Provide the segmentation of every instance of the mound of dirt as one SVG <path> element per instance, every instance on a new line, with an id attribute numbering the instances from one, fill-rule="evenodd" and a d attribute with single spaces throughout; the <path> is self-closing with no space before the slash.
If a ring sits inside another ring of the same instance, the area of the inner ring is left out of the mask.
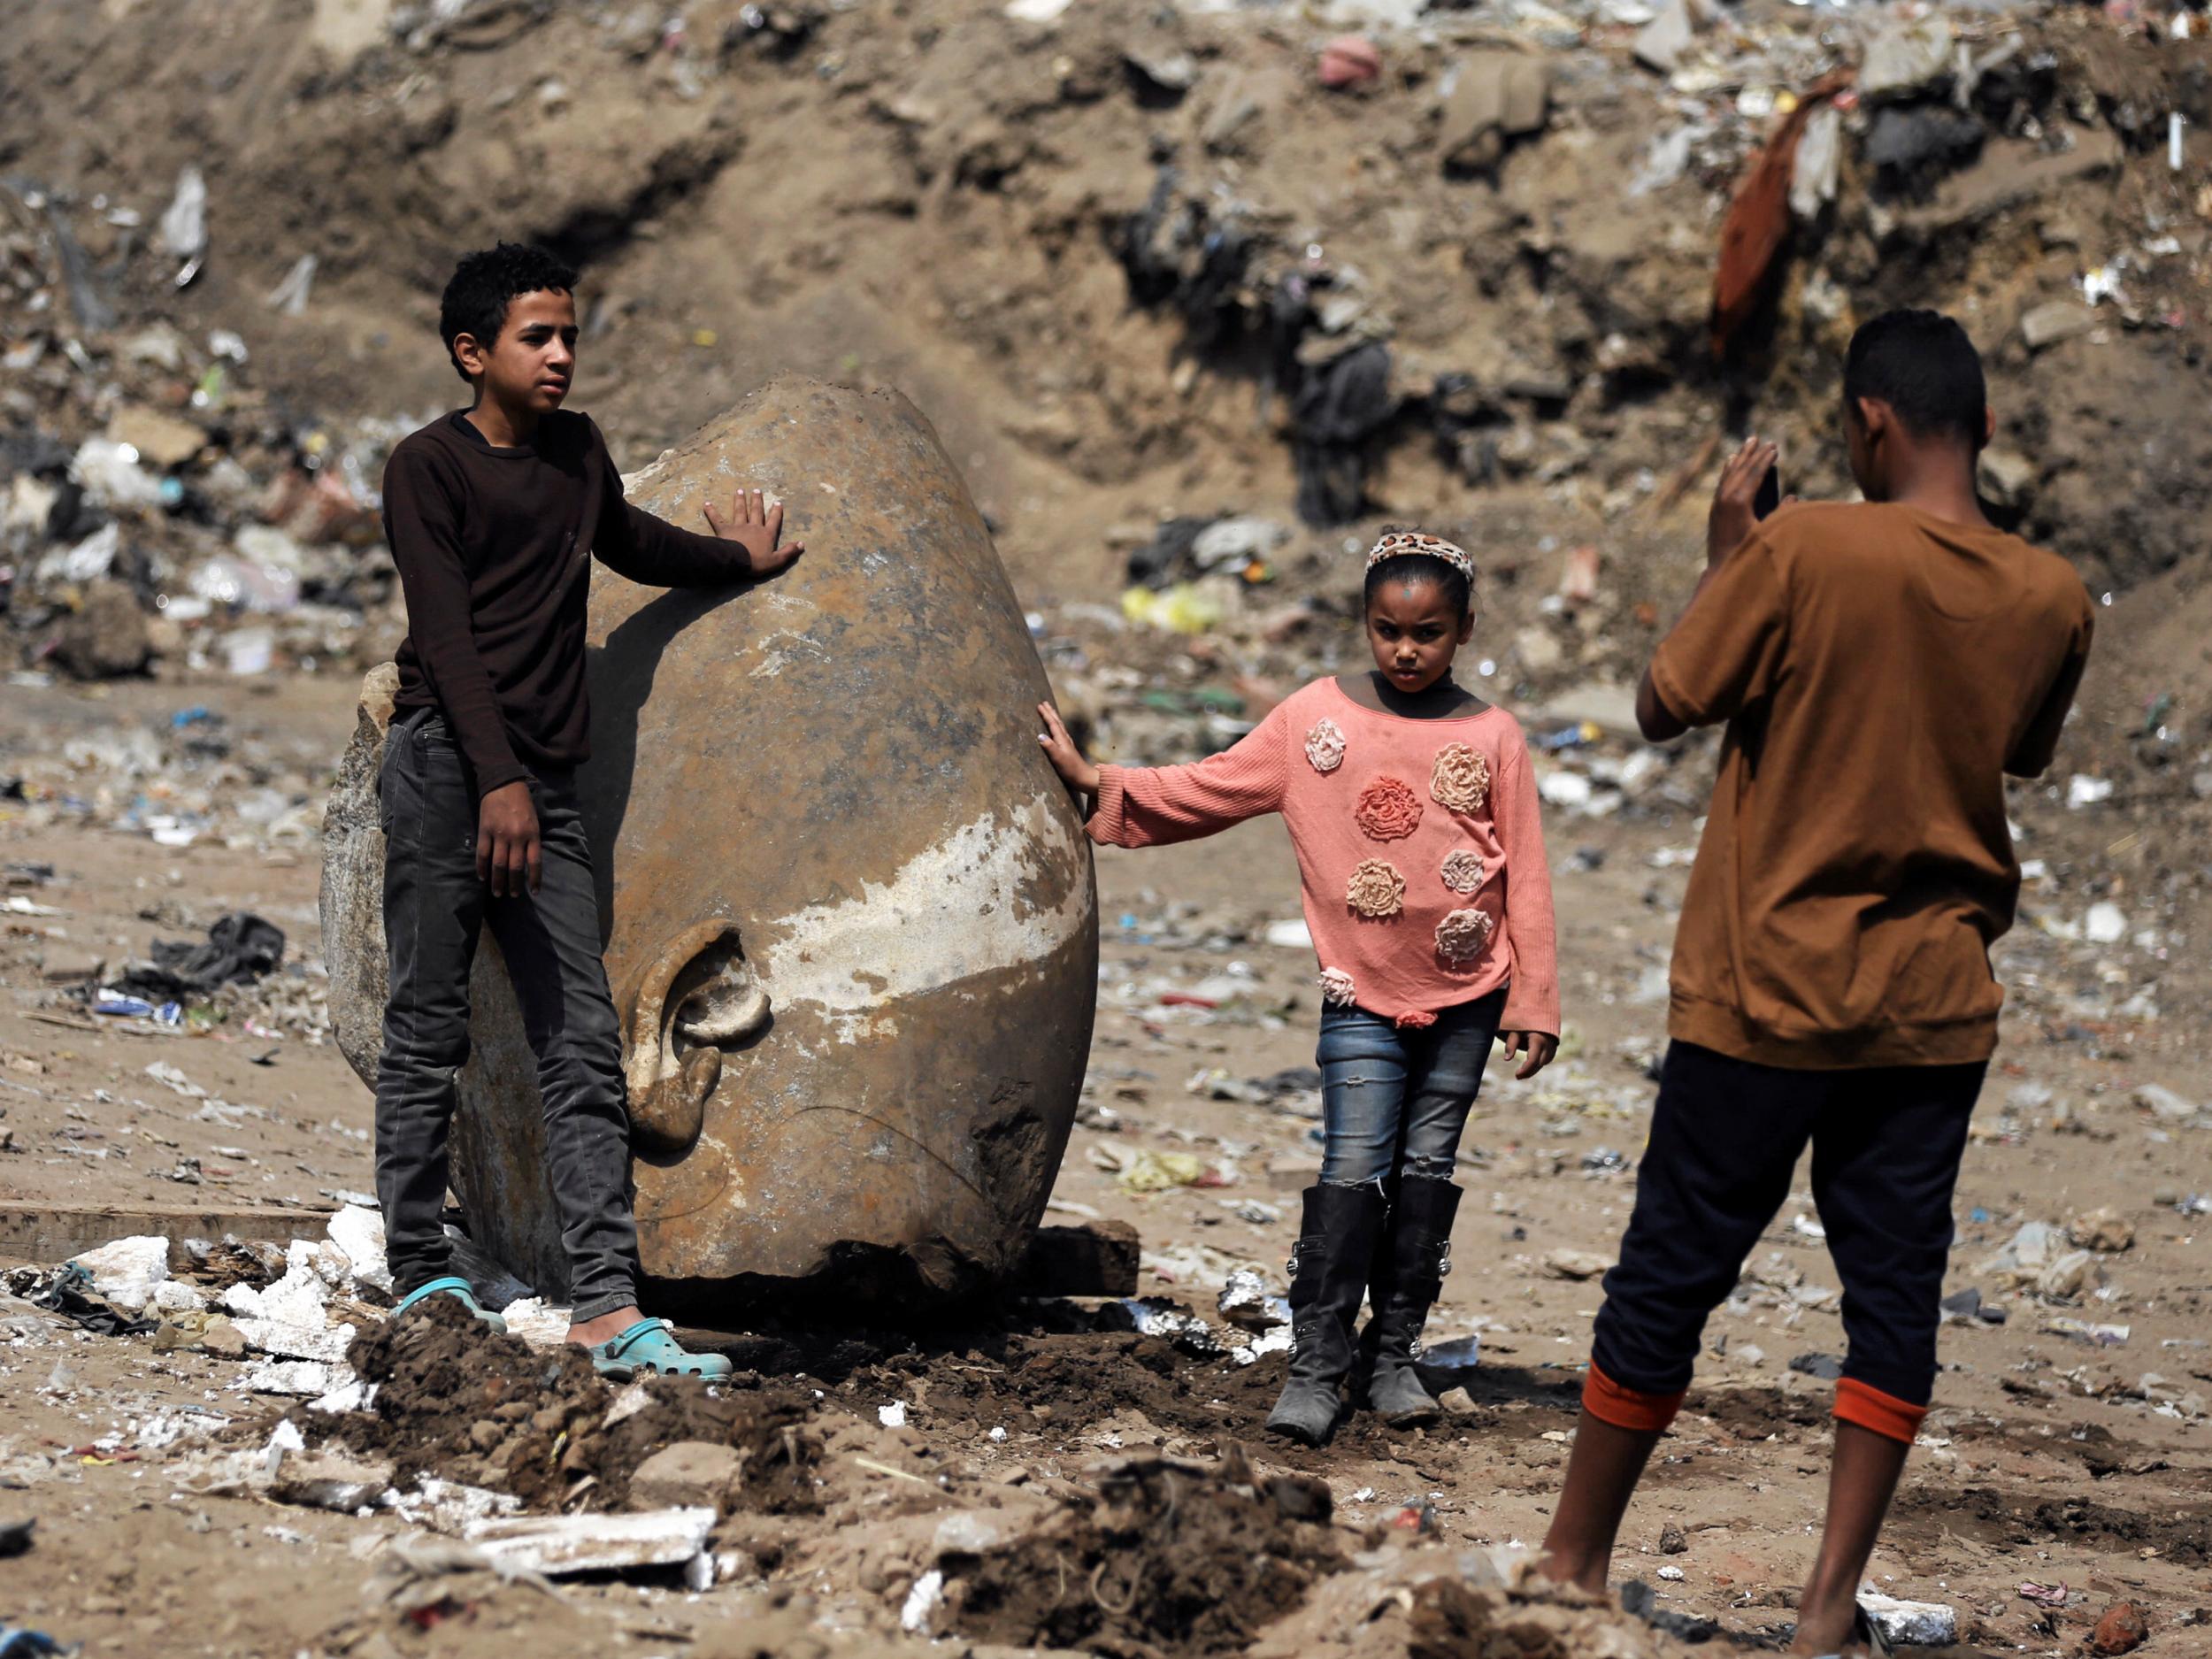
<path id="1" fill-rule="evenodd" d="M 1639 1659 L 1681 1651 L 1677 1644 L 1608 1601 L 1525 1579 L 1523 1589 L 1511 1594 L 1502 1588 L 1478 1589 L 1459 1579 L 1437 1578 L 1413 1590 L 1407 1659 L 1490 1659 L 1490 1655 L 1509 1655 L 1511 1659 Z"/>
<path id="2" fill-rule="evenodd" d="M 334 1437 L 354 1450 L 389 1456 L 403 1486 L 421 1474 L 511 1493 L 533 1508 L 555 1508 L 590 1480 L 594 1509 L 626 1502 L 632 1474 L 656 1449 L 678 1441 L 703 1441 L 733 1447 L 745 1461 L 734 1507 L 779 1513 L 814 1503 L 810 1469 L 819 1455 L 818 1439 L 803 1432 L 812 1408 L 791 1392 L 710 1390 L 697 1379 L 655 1377 L 619 1386 L 599 1376 L 579 1348 L 537 1349 L 514 1336 L 491 1333 L 450 1298 L 434 1298 L 408 1317 L 386 1322 L 356 1339 L 349 1358 L 363 1383 L 376 1385 L 370 1409 L 338 1417 Z"/>
<path id="3" fill-rule="evenodd" d="M 1032 1534 L 1010 1549 L 987 1556 L 947 1558 L 946 1601 L 954 1628 L 981 1641 L 1082 1649 L 1098 1655 L 1202 1655 L 1242 1651 L 1262 1627 L 1298 1606 L 1317 1581 L 1349 1565 L 1329 1525 L 1331 1501 L 1326 1485 L 1305 1477 L 1281 1475 L 1253 1484 L 1237 1459 L 1217 1469 L 1155 1459 L 1128 1462 L 1101 1479 L 1095 1502 L 1071 1509 L 1059 1523 Z"/>

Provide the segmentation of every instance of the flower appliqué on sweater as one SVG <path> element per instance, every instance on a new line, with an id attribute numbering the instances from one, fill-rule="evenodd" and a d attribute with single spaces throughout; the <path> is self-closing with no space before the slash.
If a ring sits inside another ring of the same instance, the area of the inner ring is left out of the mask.
<path id="1" fill-rule="evenodd" d="M 1445 856 L 1440 866 L 1441 880 L 1449 890 L 1463 895 L 1471 895 L 1478 891 L 1485 880 L 1486 870 L 1483 859 L 1475 852 L 1464 849 L 1455 850 Z"/>
<path id="2" fill-rule="evenodd" d="M 1353 975 L 1340 969 L 1325 968 L 1319 972 L 1317 982 L 1325 1002 L 1334 1006 L 1351 1006 L 1357 994 Z"/>
<path id="3" fill-rule="evenodd" d="M 1362 792 L 1356 805 L 1356 822 L 1370 840 L 1386 841 L 1410 835 L 1419 822 L 1425 808 L 1410 786 L 1398 779 L 1384 775 L 1370 782 Z"/>
<path id="4" fill-rule="evenodd" d="M 1471 961 L 1480 955 L 1493 931 L 1493 919 L 1484 911 L 1470 908 L 1452 910 L 1439 923 L 1434 933 L 1437 954 L 1448 962 L 1460 965 Z"/>
<path id="5" fill-rule="evenodd" d="M 1449 810 L 1469 815 L 1480 810 L 1486 799 L 1490 782 L 1490 771 L 1486 757 L 1468 745 L 1455 742 L 1439 750 L 1432 768 L 1431 788 L 1432 797 Z"/>
<path id="6" fill-rule="evenodd" d="M 1305 755 L 1317 773 L 1327 774 L 1338 769 L 1345 757 L 1347 744 L 1344 732 L 1332 720 L 1325 718 L 1317 723 L 1307 734 L 1304 745 Z"/>
<path id="7" fill-rule="evenodd" d="M 1386 860 L 1371 858 L 1362 862 L 1354 871 L 1348 884 L 1346 900 L 1348 907 L 1361 916 L 1371 919 L 1386 919 L 1401 912 L 1407 883 L 1402 874 Z"/>

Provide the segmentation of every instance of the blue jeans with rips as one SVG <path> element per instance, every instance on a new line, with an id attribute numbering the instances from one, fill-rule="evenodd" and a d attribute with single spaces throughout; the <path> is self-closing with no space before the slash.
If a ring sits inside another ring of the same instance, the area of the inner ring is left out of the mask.
<path id="1" fill-rule="evenodd" d="M 1400 1029 L 1389 1020 L 1356 1007 L 1328 1007 L 1324 1012 L 1316 1058 L 1323 1079 L 1325 1142 L 1320 1181 L 1333 1185 L 1373 1185 L 1388 1195 L 1402 1178 L 1448 1180 L 1453 1173 L 1459 1142 L 1502 1017 L 1507 991 L 1502 987 L 1474 1002 L 1441 1010 L 1432 1026 Z"/>

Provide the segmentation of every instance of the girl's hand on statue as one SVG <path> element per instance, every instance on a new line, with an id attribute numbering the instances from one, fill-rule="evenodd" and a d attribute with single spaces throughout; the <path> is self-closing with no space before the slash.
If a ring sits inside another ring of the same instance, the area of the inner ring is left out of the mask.
<path id="1" fill-rule="evenodd" d="M 1064 781 L 1085 794 L 1095 795 L 1100 787 L 1100 770 L 1085 758 L 1054 708 L 1048 703 L 1038 704 L 1038 710 L 1046 728 L 1038 740 L 1048 759 Z"/>

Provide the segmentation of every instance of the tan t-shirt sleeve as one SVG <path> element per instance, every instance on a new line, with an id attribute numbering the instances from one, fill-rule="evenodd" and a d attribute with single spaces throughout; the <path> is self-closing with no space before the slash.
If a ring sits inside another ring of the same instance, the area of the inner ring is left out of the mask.
<path id="1" fill-rule="evenodd" d="M 2066 719 L 2085 672 L 2093 634 L 2093 613 L 2085 595 L 2068 650 L 2053 681 L 2003 765 L 2005 772 L 2025 780 L 2041 775 L 2051 764 Z"/>
<path id="2" fill-rule="evenodd" d="M 1717 570 L 1654 655 L 1650 671 L 1654 687 L 1668 710 L 1688 726 L 1701 726 L 1730 719 L 1770 694 L 1778 678 L 1788 632 L 1788 580 L 1782 559 L 1767 534 L 1755 534 Z"/>

